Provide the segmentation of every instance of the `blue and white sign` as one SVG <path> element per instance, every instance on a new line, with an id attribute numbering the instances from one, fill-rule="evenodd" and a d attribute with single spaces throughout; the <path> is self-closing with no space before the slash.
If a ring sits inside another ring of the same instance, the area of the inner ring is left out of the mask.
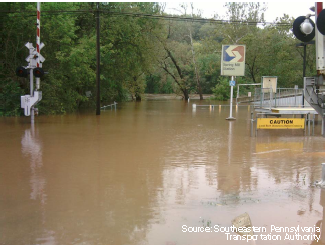
<path id="1" fill-rule="evenodd" d="M 221 75 L 232 76 L 244 76 L 245 68 L 245 45 L 224 45 L 222 46 L 221 67 Z"/>
<path id="2" fill-rule="evenodd" d="M 229 86 L 235 86 L 236 85 L 235 81 L 229 81 Z"/>

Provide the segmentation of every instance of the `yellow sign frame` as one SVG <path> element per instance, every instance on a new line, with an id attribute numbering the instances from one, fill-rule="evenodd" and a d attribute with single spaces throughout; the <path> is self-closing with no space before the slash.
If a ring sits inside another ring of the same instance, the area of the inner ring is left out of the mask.
<path id="1" fill-rule="evenodd" d="M 304 129 L 305 127 L 305 119 L 303 118 L 257 118 L 257 129 Z"/>

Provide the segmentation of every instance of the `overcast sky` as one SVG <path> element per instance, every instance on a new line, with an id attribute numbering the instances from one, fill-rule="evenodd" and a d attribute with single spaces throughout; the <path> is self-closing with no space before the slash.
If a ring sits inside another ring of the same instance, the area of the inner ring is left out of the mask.
<path id="1" fill-rule="evenodd" d="M 274 21 L 277 17 L 281 17 L 285 14 L 287 14 L 291 17 L 297 18 L 299 16 L 305 16 L 306 14 L 313 13 L 308 9 L 313 6 L 314 6 L 315 2 L 311 1 L 266 1 L 268 9 L 265 13 L 265 19 L 268 23 Z M 221 1 L 183 1 L 186 2 L 193 2 L 194 4 L 195 14 L 197 9 L 201 10 L 203 18 L 211 18 L 215 16 L 213 15 L 217 13 L 221 16 L 224 16 L 226 11 L 223 7 L 225 2 Z M 180 14 L 180 12 L 173 11 L 173 7 L 174 8 L 180 9 L 179 5 L 183 2 L 170 1 L 166 1 L 167 5 L 165 11 L 167 13 L 176 14 Z"/>

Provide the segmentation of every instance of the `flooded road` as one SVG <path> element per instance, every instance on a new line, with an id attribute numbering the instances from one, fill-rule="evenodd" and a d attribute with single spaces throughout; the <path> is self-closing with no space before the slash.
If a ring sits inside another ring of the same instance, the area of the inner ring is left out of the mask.
<path id="1" fill-rule="evenodd" d="M 0 244 L 248 244 L 247 240 L 237 240 L 231 236 L 239 236 L 227 230 L 234 218 L 245 212 L 249 214 L 257 235 L 256 244 L 325 244 L 325 229 L 317 230 L 325 224 L 325 190 L 310 185 L 321 178 L 321 163 L 325 162 L 325 140 L 320 134 L 320 122 L 315 131 L 315 136 L 304 136 L 302 131 L 294 130 L 260 131 L 257 137 L 250 137 L 250 108 L 244 106 L 234 110 L 235 121 L 225 121 L 229 114 L 229 107 L 198 107 L 192 110 L 192 103 L 175 100 L 119 104 L 116 111 L 107 110 L 101 112 L 101 116 L 95 116 L 95 112 L 62 116 L 40 116 L 35 118 L 35 126 L 31 129 L 29 117 L 11 118 L 0 118 L 0 211 Z M 298 232 L 277 231 L 277 227 L 297 228 Z"/>

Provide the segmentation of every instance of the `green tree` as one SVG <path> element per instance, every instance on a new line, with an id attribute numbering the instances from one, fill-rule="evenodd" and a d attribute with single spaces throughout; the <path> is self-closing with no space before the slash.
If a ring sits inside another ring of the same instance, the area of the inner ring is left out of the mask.
<path id="1" fill-rule="evenodd" d="M 38 105 L 39 113 L 51 114 L 71 112 L 84 107 L 94 107 L 94 96 L 87 98 L 85 93 L 90 90 L 95 96 L 95 72 L 96 68 L 95 43 L 95 19 L 92 13 L 95 8 L 95 3 L 42 3 L 41 22 L 41 41 L 46 44 L 40 53 L 46 58 L 42 68 L 49 73 L 41 79 L 41 89 L 43 93 L 43 99 Z M 131 17 L 124 15 L 111 15 L 106 11 L 125 12 L 140 12 L 152 14 L 160 13 L 160 6 L 155 3 L 101 3 L 101 65 L 101 97 L 102 103 L 115 100 L 125 100 L 130 94 L 139 100 L 145 88 L 144 78 L 154 70 L 156 66 L 151 62 L 156 60 L 157 40 L 154 34 L 160 30 L 160 24 L 158 20 Z M 2 115 L 21 114 L 17 84 L 24 94 L 29 94 L 29 80 L 20 78 L 15 75 L 15 67 L 27 65 L 25 58 L 28 54 L 28 50 L 24 46 L 27 41 L 32 42 L 35 46 L 36 3 L 1 3 L 3 11 L 20 11 L 16 13 L 4 13 L 2 17 L 2 31 L 1 39 L 5 49 L 1 50 L 3 61 L 1 71 L 1 105 L 6 105 L 1 107 Z M 68 10 L 76 11 L 85 9 L 90 11 L 67 13 Z"/>
<path id="2" fill-rule="evenodd" d="M 278 87 L 292 87 L 295 85 L 302 85 L 302 56 L 303 50 L 300 51 L 296 46 L 297 41 L 292 34 L 289 23 L 293 23 L 294 20 L 287 15 L 277 19 L 271 25 L 257 26 L 257 22 L 264 23 L 264 17 L 263 13 L 266 6 L 259 3 L 227 3 L 228 11 L 225 18 L 233 22 L 220 25 L 209 34 L 205 35 L 203 42 L 204 50 L 204 54 L 215 53 L 219 54 L 222 44 L 242 44 L 246 45 L 246 69 L 244 79 L 247 83 L 259 83 L 262 76 L 278 76 Z M 309 56 L 308 61 L 309 65 L 314 64 Z M 309 72 L 312 70 L 309 66 Z M 220 67 L 220 63 L 216 69 Z"/>
<path id="3" fill-rule="evenodd" d="M 220 77 L 218 80 L 218 84 L 212 89 L 213 93 L 214 93 L 215 99 L 222 101 L 225 101 L 229 99 L 230 97 L 230 89 L 229 82 L 228 78 L 224 77 Z"/>
<path id="4" fill-rule="evenodd" d="M 193 92 L 199 92 L 200 84 L 199 79 L 198 81 L 200 71 L 196 67 L 196 59 L 194 51 L 197 45 L 192 37 L 195 37 L 199 29 L 195 32 L 189 24 L 182 22 L 169 22 L 165 27 L 164 32 L 157 37 L 161 44 L 162 51 L 159 62 L 163 71 L 171 77 L 176 85 L 176 89 L 175 93 L 181 93 L 186 101 L 189 98 L 189 94 Z"/>
<path id="5" fill-rule="evenodd" d="M 29 83 L 25 80 L 16 76 L 15 71 L 17 67 L 22 65 L 22 60 L 25 64 L 25 59 L 28 54 L 28 52 L 24 45 L 25 45 L 26 41 L 32 38 L 35 39 L 35 27 L 30 16 L 24 15 L 19 18 L 18 19 L 16 14 L 10 13 L 4 13 L 1 19 L 1 41 L 2 45 L 1 54 L 0 79 L 0 115 L 9 116 L 20 115 L 20 96 L 29 92 Z M 33 7 L 31 3 L 16 3 L 12 2 L 6 3 L 2 2 L 0 5 L 2 10 L 5 12 L 20 11 L 24 12 L 31 11 Z"/>
<path id="6" fill-rule="evenodd" d="M 125 91 L 133 98 L 140 100 L 145 90 L 144 78 L 152 72 L 155 68 L 153 61 L 157 61 L 157 40 L 155 37 L 161 26 L 159 21 L 150 19 L 138 18 L 127 16 L 106 15 L 102 22 L 102 27 L 105 27 L 102 32 L 102 39 L 101 41 L 105 48 L 103 52 L 102 62 L 103 80 L 104 88 L 108 91 L 112 92 L 116 99 L 121 100 L 126 98 Z M 154 3 L 112 3 L 102 8 L 112 11 L 117 11 L 144 12 L 150 14 L 156 14 L 160 12 L 160 6 Z M 104 100 L 109 100 L 108 95 L 103 95 Z"/>

